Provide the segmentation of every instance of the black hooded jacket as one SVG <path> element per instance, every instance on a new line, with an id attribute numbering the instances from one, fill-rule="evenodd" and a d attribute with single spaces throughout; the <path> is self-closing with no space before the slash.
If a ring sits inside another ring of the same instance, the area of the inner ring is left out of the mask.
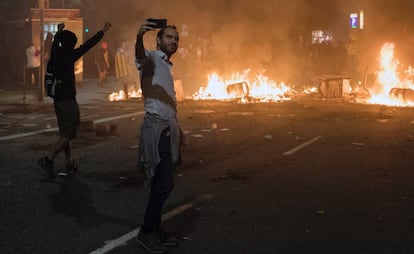
<path id="1" fill-rule="evenodd" d="M 77 38 L 72 32 L 65 30 L 57 33 L 54 38 L 51 51 L 51 57 L 47 65 L 47 72 L 54 73 L 57 78 L 56 93 L 54 100 L 75 100 L 76 96 L 76 90 L 75 69 L 74 71 L 75 62 L 81 58 L 84 54 L 98 43 L 104 37 L 104 32 L 100 31 L 97 33 L 83 44 L 77 48 L 74 48 Z"/>

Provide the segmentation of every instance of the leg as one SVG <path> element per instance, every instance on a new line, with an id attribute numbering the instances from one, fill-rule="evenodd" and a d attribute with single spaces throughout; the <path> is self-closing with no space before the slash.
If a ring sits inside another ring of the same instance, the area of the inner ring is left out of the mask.
<path id="1" fill-rule="evenodd" d="M 103 83 L 105 82 L 106 74 L 106 70 L 101 70 L 100 77 L 100 82 Z"/>
<path id="2" fill-rule="evenodd" d="M 173 172 L 174 168 L 171 160 L 170 137 L 167 131 L 163 131 L 159 144 L 159 153 L 162 161 L 157 166 L 155 170 L 155 174 L 152 182 L 150 194 L 144 218 L 144 222 L 136 239 L 141 246 L 151 253 L 165 253 L 169 250 L 165 245 L 165 239 L 161 239 L 160 233 L 160 228 L 163 204 L 171 193 L 173 188 Z"/>
<path id="3" fill-rule="evenodd" d="M 37 87 L 38 87 L 39 83 L 40 69 L 41 68 L 34 68 L 33 73 L 34 78 L 34 82 L 33 85 Z"/>
<path id="4" fill-rule="evenodd" d="M 96 64 L 98 76 L 98 81 L 97 85 L 100 85 L 101 83 L 101 73 L 100 66 L 98 63 Z"/>
<path id="5" fill-rule="evenodd" d="M 171 193 L 174 187 L 173 178 L 174 167 L 171 158 L 170 138 L 169 131 L 164 130 L 162 134 L 160 139 L 159 146 L 159 150 L 161 161 L 157 167 L 156 166 L 156 170 L 151 188 L 150 194 L 144 218 L 144 222 L 142 227 L 143 233 L 158 231 L 160 227 L 161 222 L 162 210 L 165 202 Z"/>
<path id="6" fill-rule="evenodd" d="M 36 84 L 36 80 L 34 80 L 35 78 L 35 68 L 31 67 L 26 69 L 26 84 L 28 84 L 30 86 L 34 86 Z"/>
<path id="7" fill-rule="evenodd" d="M 53 174 L 53 164 L 56 157 L 63 149 L 67 160 L 72 160 L 70 141 L 75 137 L 79 126 L 80 118 L 79 106 L 76 101 L 55 101 L 54 105 L 60 133 L 60 138 L 46 157 L 41 158 L 39 164 L 42 164 L 41 167 L 46 170 L 51 177 Z"/>
<path id="8" fill-rule="evenodd" d="M 26 68 L 25 71 L 25 86 L 31 85 L 31 83 L 32 77 L 31 72 L 29 68 Z"/>
<path id="9" fill-rule="evenodd" d="M 52 150 L 46 157 L 43 157 L 38 160 L 38 165 L 44 170 L 45 170 L 49 177 L 52 178 L 56 177 L 53 166 L 55 157 L 66 147 L 68 142 L 69 142 L 69 138 L 61 137 L 54 146 Z"/>
<path id="10" fill-rule="evenodd" d="M 73 163 L 73 160 L 71 150 L 71 143 L 70 140 L 64 149 L 65 156 L 67 164 L 69 164 Z"/>
<path id="11" fill-rule="evenodd" d="M 66 137 L 60 137 L 59 139 L 47 156 L 51 161 L 55 161 L 54 160 L 59 153 L 63 150 L 65 150 L 65 154 L 66 154 L 66 150 L 69 145 L 70 140 Z"/>
<path id="12" fill-rule="evenodd" d="M 71 145 L 71 141 L 69 141 L 67 145 L 64 149 L 64 151 L 66 159 L 66 169 L 67 173 L 72 174 L 73 174 L 77 173 L 78 169 L 78 165 L 77 163 L 72 156 Z"/>

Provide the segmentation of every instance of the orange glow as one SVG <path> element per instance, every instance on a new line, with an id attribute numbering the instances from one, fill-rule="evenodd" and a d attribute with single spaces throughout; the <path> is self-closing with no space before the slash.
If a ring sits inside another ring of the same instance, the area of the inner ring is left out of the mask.
<path id="1" fill-rule="evenodd" d="M 233 73 L 230 78 L 226 79 L 222 78 L 216 73 L 212 73 L 208 75 L 208 83 L 206 87 L 200 87 L 198 91 L 190 97 L 190 99 L 199 100 L 228 100 L 239 99 L 243 102 L 275 102 L 279 101 L 290 100 L 291 96 L 295 91 L 283 83 L 278 83 L 263 75 L 257 75 L 251 82 L 248 78 L 249 70 L 246 70 L 242 73 Z"/>
<path id="2" fill-rule="evenodd" d="M 404 93 L 398 93 L 393 96 L 389 96 L 394 93 L 393 92 L 397 91 L 401 91 L 405 92 L 407 88 L 408 89 L 414 89 L 412 78 L 411 80 L 412 74 L 411 67 L 409 66 L 407 71 L 404 72 L 406 78 L 402 79 L 400 77 L 400 73 L 398 72 L 398 68 L 400 65 L 399 61 L 394 58 L 394 49 L 395 47 L 393 43 L 385 43 L 380 52 L 380 65 L 377 77 L 380 87 L 376 89 L 368 89 L 371 95 L 371 99 L 368 99 L 368 103 L 395 106 L 414 106 L 414 101 L 407 100 L 407 98 L 403 98 Z"/>
<path id="3" fill-rule="evenodd" d="M 115 101 L 126 100 L 127 98 L 138 98 L 142 97 L 142 92 L 140 88 L 137 92 L 134 88 L 132 91 L 128 92 L 128 97 L 126 95 L 124 91 L 122 90 L 121 90 L 118 92 L 114 92 L 109 95 L 108 98 L 109 101 Z"/>

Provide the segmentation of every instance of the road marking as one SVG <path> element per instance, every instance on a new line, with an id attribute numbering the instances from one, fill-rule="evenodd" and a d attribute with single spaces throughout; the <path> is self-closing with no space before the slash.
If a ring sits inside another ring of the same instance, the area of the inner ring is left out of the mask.
<path id="1" fill-rule="evenodd" d="M 119 119 L 135 116 L 139 115 L 143 115 L 145 112 L 143 111 L 141 111 L 139 112 L 127 114 L 111 117 L 95 120 L 92 122 L 96 123 L 99 123 L 106 122 Z"/>
<path id="2" fill-rule="evenodd" d="M 4 136 L 0 137 L 0 141 L 10 140 L 13 139 L 30 136 L 42 133 L 57 131 L 59 129 L 57 128 L 48 128 L 50 129 L 46 129 L 35 131 L 24 133 L 15 134 L 7 136 Z"/>
<path id="3" fill-rule="evenodd" d="M 57 131 L 58 129 L 56 126 L 55 128 L 51 128 L 40 130 L 24 133 L 14 134 L 6 136 L 2 136 L 0 137 L 0 141 L 4 141 L 19 138 L 36 135 L 39 134 L 49 132 Z M 143 111 L 138 111 L 140 112 L 131 113 L 117 116 L 111 117 L 95 120 L 92 122 L 97 123 L 101 123 L 119 119 L 126 118 L 133 116 L 142 115 L 146 112 Z"/>
<path id="4" fill-rule="evenodd" d="M 285 155 L 290 155 L 298 151 L 315 142 L 322 138 L 322 136 L 318 136 L 314 138 L 288 151 L 282 154 Z"/>
<path id="5" fill-rule="evenodd" d="M 94 115 L 90 115 L 82 116 L 81 119 L 82 121 L 84 119 L 97 117 L 100 115 L 98 114 L 92 114 Z"/>
<path id="6" fill-rule="evenodd" d="M 45 120 L 52 120 L 56 119 L 56 116 L 51 116 L 53 117 L 47 117 L 43 119 Z"/>
<path id="7" fill-rule="evenodd" d="M 90 254 L 103 254 L 108 252 L 124 244 L 138 235 L 138 234 L 140 230 L 140 226 L 132 231 L 116 239 L 110 241 L 103 246 L 89 253 Z M 203 201 L 206 201 L 213 198 L 213 195 L 209 194 L 198 197 L 190 203 L 182 205 L 166 213 L 166 214 L 162 215 L 162 222 L 163 222 L 170 219 L 175 216 L 185 211 Z"/>

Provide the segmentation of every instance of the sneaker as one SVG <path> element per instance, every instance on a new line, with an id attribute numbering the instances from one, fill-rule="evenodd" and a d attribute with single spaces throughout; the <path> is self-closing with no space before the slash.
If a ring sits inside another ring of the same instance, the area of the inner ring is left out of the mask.
<path id="1" fill-rule="evenodd" d="M 46 157 L 43 157 L 38 160 L 38 164 L 42 169 L 46 171 L 46 172 L 50 178 L 55 178 L 56 176 L 53 169 L 53 161 L 52 161 Z"/>
<path id="2" fill-rule="evenodd" d="M 76 174 L 78 171 L 79 167 L 77 162 L 75 161 L 73 161 L 69 164 L 67 164 L 66 169 L 67 174 Z"/>
<path id="3" fill-rule="evenodd" d="M 154 232 L 155 233 L 149 233 L 145 234 L 140 231 L 140 232 L 136 238 L 136 241 L 146 250 L 151 253 L 156 254 L 162 254 L 167 252 L 168 248 L 165 246 L 163 244 L 160 240 L 158 234 Z"/>
<path id="4" fill-rule="evenodd" d="M 178 246 L 179 244 L 179 240 L 175 237 L 166 232 L 165 230 L 161 229 L 160 229 L 158 233 L 160 241 L 166 246 Z"/>

